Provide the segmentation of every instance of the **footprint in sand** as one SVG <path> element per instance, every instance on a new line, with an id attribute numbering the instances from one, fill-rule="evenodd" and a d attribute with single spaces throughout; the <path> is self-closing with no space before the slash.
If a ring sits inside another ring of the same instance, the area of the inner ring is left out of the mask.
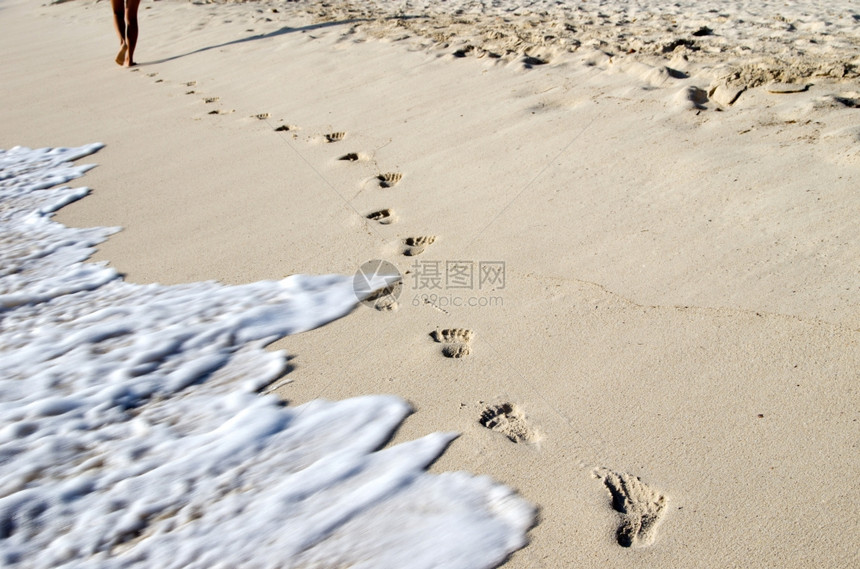
<path id="1" fill-rule="evenodd" d="M 431 337 L 438 343 L 451 343 L 455 342 L 470 343 L 474 333 L 473 331 L 468 329 L 453 328 L 451 329 L 446 329 L 436 330 L 431 333 Z"/>
<path id="2" fill-rule="evenodd" d="M 209 104 L 217 102 L 220 100 L 220 97 L 207 97 L 203 99 L 204 103 Z"/>
<path id="3" fill-rule="evenodd" d="M 234 110 L 217 109 L 217 110 L 210 111 L 208 114 L 211 115 L 225 115 L 230 114 L 234 112 Z"/>
<path id="4" fill-rule="evenodd" d="M 616 472 L 605 468 L 600 468 L 594 471 L 593 475 L 604 483 L 612 499 L 612 506 L 621 516 L 621 522 L 616 533 L 618 544 L 624 547 L 644 547 L 652 544 L 655 540 L 657 527 L 664 516 L 667 504 L 666 497 L 648 486 L 638 478 L 629 474 Z"/>
<path id="5" fill-rule="evenodd" d="M 415 256 L 419 255 L 425 251 L 426 247 L 434 242 L 436 238 L 435 236 L 420 236 L 418 237 L 409 237 L 404 240 L 406 247 L 402 253 L 406 256 Z"/>
<path id="6" fill-rule="evenodd" d="M 394 214 L 392 210 L 387 208 L 385 209 L 379 210 L 372 212 L 365 216 L 369 220 L 375 221 L 383 225 L 392 224 L 395 220 Z"/>
<path id="7" fill-rule="evenodd" d="M 192 80 L 192 81 L 185 82 L 184 85 L 188 87 L 192 87 L 197 85 L 197 81 L 196 80 Z"/>
<path id="8" fill-rule="evenodd" d="M 435 342 L 445 344 L 442 349 L 442 354 L 446 357 L 458 359 L 468 356 L 471 352 L 471 341 L 474 334 L 472 330 L 466 329 L 453 328 L 451 329 L 436 330 L 430 334 Z"/>
<path id="9" fill-rule="evenodd" d="M 196 94 L 196 91 L 194 90 L 190 90 L 185 92 L 186 95 L 191 95 Z"/>
<path id="10" fill-rule="evenodd" d="M 327 142 L 332 143 L 341 141 L 345 138 L 346 134 L 345 132 L 335 132 L 324 135 Z"/>
<path id="11" fill-rule="evenodd" d="M 358 161 L 360 158 L 359 154 L 355 153 L 348 153 L 338 158 L 338 160 L 343 161 Z"/>
<path id="12" fill-rule="evenodd" d="M 399 306 L 397 299 L 399 295 L 398 286 L 403 286 L 399 284 L 381 289 L 365 299 L 364 303 L 368 303 L 377 310 L 385 312 L 397 310 Z"/>
<path id="13" fill-rule="evenodd" d="M 442 354 L 446 357 L 455 359 L 459 359 L 470 355 L 471 351 L 471 345 L 456 343 L 445 345 L 442 349 Z"/>
<path id="14" fill-rule="evenodd" d="M 273 129 L 277 132 L 283 132 L 299 130 L 297 129 L 299 128 L 293 125 L 289 125 L 285 124 L 286 125 L 281 125 Z"/>
<path id="15" fill-rule="evenodd" d="M 521 409 L 513 403 L 503 403 L 503 404 L 486 407 L 479 418 L 479 423 L 489 429 L 501 433 L 514 443 L 536 443 L 540 438 L 538 431 L 530 425 Z"/>
<path id="16" fill-rule="evenodd" d="M 260 113 L 252 116 L 252 118 L 255 118 L 259 120 L 265 120 L 269 118 L 270 118 L 270 113 Z"/>
<path id="17" fill-rule="evenodd" d="M 392 172 L 381 174 L 377 177 L 380 182 L 380 186 L 384 188 L 391 187 L 397 184 L 403 177 L 402 173 Z"/>

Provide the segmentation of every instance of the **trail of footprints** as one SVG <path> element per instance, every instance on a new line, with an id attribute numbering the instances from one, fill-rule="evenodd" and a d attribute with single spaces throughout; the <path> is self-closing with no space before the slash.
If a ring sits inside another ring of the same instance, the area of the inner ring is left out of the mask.
<path id="1" fill-rule="evenodd" d="M 593 471 L 593 476 L 601 481 L 609 495 L 611 508 L 620 516 L 615 538 L 619 546 L 632 548 L 647 547 L 655 542 L 657 528 L 665 516 L 668 500 L 664 495 L 644 483 L 638 477 L 606 468 L 598 468 Z M 514 403 L 506 402 L 501 404 L 485 405 L 476 420 L 482 427 L 502 435 L 512 443 L 532 445 L 540 441 L 542 434 L 529 420 L 523 410 Z M 472 352 L 473 331 L 465 328 L 436 329 L 429 334 L 435 342 L 442 345 L 440 352 L 445 358 L 460 359 L 469 356 Z M 403 239 L 403 256 L 419 256 L 436 240 L 436 236 L 416 236 Z M 382 225 L 393 224 L 397 219 L 392 208 L 382 208 L 366 214 L 364 218 Z M 399 172 L 387 172 L 377 175 L 380 188 L 391 188 L 398 184 L 404 176 Z M 387 291 L 380 291 L 374 305 L 379 310 L 394 310 L 398 304 Z M 344 131 L 335 131 L 322 135 L 326 143 L 342 142 L 348 134 Z M 351 152 L 338 157 L 340 161 L 354 162 L 362 159 L 358 153 Z M 283 124 L 273 129 L 277 132 L 292 132 L 299 129 L 295 125 Z M 202 98 L 205 104 L 219 103 L 220 97 L 214 96 Z M 270 113 L 260 113 L 251 116 L 259 120 L 271 119 Z M 232 110 L 215 109 L 208 114 L 230 114 Z M 197 81 L 188 81 L 182 85 L 190 88 L 197 87 Z M 197 94 L 193 88 L 185 94 Z"/>
<path id="2" fill-rule="evenodd" d="M 657 530 L 664 518 L 667 510 L 668 498 L 660 492 L 642 481 L 638 476 L 601 467 L 593 470 L 592 476 L 602 482 L 610 498 L 610 506 L 618 515 L 619 519 L 614 538 L 620 546 L 628 548 L 641 548 L 651 546 L 656 540 Z M 514 443 L 533 444 L 539 442 L 542 436 L 539 430 L 532 425 L 521 408 L 514 403 L 506 402 L 501 404 L 484 406 L 477 423 L 490 430 L 501 434 Z M 457 331 L 443 331 L 435 337 L 451 339 L 451 335 L 447 335 L 443 333 Z"/>
<path id="3" fill-rule="evenodd" d="M 427 247 L 435 241 L 436 236 L 417 236 L 404 239 L 404 248 L 402 252 L 405 256 L 414 256 L 419 255 L 425 251 Z M 364 218 L 382 225 L 388 225 L 394 223 L 397 219 L 391 208 L 385 208 L 369 212 Z M 383 172 L 376 177 L 381 188 L 390 188 L 396 186 L 402 179 L 404 175 L 400 172 Z M 342 142 L 347 136 L 347 131 L 333 131 L 321 136 L 328 144 Z M 361 154 L 354 152 L 348 152 L 337 159 L 341 161 L 354 162 L 362 159 Z M 297 126 L 290 124 L 282 124 L 274 128 L 274 132 L 291 132 L 299 130 Z M 185 92 L 188 95 L 198 94 L 195 88 L 198 84 L 196 79 L 182 83 L 182 85 L 191 89 Z M 208 96 L 201 98 L 205 105 L 220 103 L 220 96 Z M 233 110 L 221 109 L 215 109 L 207 113 L 211 115 L 224 115 L 233 113 Z M 260 120 L 267 120 L 271 118 L 271 114 L 267 112 L 252 114 L 252 118 Z M 148 74 L 153 77 L 156 74 Z"/>
<path id="4" fill-rule="evenodd" d="M 666 514 L 668 501 L 667 497 L 642 481 L 639 477 L 629 474 L 601 467 L 593 470 L 592 476 L 602 482 L 610 498 L 610 506 L 618 515 L 619 519 L 614 538 L 620 546 L 628 548 L 641 548 L 651 546 L 656 540 L 657 529 Z M 492 431 L 502 434 L 514 443 L 533 444 L 539 442 L 542 436 L 539 430 L 532 425 L 521 408 L 514 403 L 506 402 L 484 407 L 478 419 L 479 424 Z"/>
<path id="5" fill-rule="evenodd" d="M 424 252 L 428 246 L 436 240 L 435 236 L 420 236 L 404 238 L 404 248 L 402 252 L 406 256 L 415 256 Z M 369 212 L 365 217 L 369 220 L 376 222 L 381 225 L 388 225 L 394 223 L 397 219 L 390 207 Z M 390 188 L 398 184 L 403 179 L 403 174 L 399 172 L 385 172 L 376 176 L 381 188 Z M 321 136 L 328 143 L 337 143 L 343 141 L 348 134 L 344 131 L 332 131 Z M 350 152 L 338 157 L 339 161 L 355 162 L 361 160 L 361 154 L 354 152 Z M 277 132 L 291 132 L 299 129 L 295 125 L 283 124 L 273 128 Z M 204 104 L 214 104 L 220 102 L 220 97 L 216 96 L 202 97 Z M 224 115 L 233 113 L 233 110 L 221 109 L 216 109 L 208 112 L 209 115 Z M 267 120 L 271 118 L 271 113 L 265 112 L 252 115 L 252 119 Z M 186 87 L 192 88 L 197 86 L 196 79 L 182 83 Z M 186 94 L 191 95 L 197 93 L 195 89 L 189 89 Z"/>

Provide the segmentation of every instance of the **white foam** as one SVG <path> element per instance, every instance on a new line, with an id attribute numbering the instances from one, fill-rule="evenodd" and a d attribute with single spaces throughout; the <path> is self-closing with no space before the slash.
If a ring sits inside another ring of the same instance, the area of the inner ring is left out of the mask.
<path id="1" fill-rule="evenodd" d="M 532 506 L 492 480 L 463 473 L 432 475 L 423 472 L 455 435 L 438 433 L 377 452 L 410 410 L 405 402 L 393 396 L 369 396 L 338 402 L 316 401 L 291 409 L 257 391 L 284 373 L 285 355 L 262 350 L 271 339 L 320 326 L 351 311 L 357 303 L 350 276 L 295 277 L 228 288 L 212 282 L 170 286 L 128 284 L 109 268 L 84 261 L 93 247 L 115 229 L 70 229 L 50 220 L 50 213 L 87 193 L 87 189 L 51 188 L 80 176 L 89 168 L 68 163 L 101 148 L 97 144 L 79 148 L 0 151 L 0 562 L 11 567 L 355 567 L 492 567 L 525 543 L 525 533 L 535 518 Z"/>

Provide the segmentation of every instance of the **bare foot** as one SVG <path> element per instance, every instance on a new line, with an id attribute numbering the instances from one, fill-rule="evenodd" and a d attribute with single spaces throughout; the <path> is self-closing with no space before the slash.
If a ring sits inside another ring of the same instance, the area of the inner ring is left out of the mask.
<path id="1" fill-rule="evenodd" d="M 118 65 L 126 65 L 126 60 L 127 46 L 124 42 L 121 46 L 121 48 L 116 57 L 115 60 Z"/>

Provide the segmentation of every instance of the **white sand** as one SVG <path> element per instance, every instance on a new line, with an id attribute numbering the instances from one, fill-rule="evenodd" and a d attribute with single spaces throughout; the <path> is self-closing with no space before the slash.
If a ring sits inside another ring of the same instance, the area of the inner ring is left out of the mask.
<path id="1" fill-rule="evenodd" d="M 810 566 L 848 567 L 858 563 L 856 542 L 860 269 L 858 218 L 860 177 L 860 10 L 845 0 L 820 8 L 804 3 L 719 3 L 716 14 L 704 3 L 687 2 L 656 15 L 644 1 L 625 11 L 611 3 L 580 2 L 566 15 L 549 3 L 477 13 L 478 3 L 390 3 L 409 19 L 363 21 L 370 9 L 286 4 L 194 4 L 172 1 L 143 4 L 137 71 L 117 68 L 108 4 L 85 2 L 40 7 L 18 0 L 2 0 L 0 147 L 107 143 L 85 181 L 95 193 L 57 215 L 65 224 L 124 226 L 96 254 L 134 281 L 172 283 L 212 279 L 234 284 L 296 273 L 351 273 L 367 259 L 387 259 L 408 274 L 397 311 L 361 310 L 327 327 L 276 343 L 296 356 L 290 383 L 277 389 L 291 403 L 372 393 L 400 394 L 416 407 L 397 440 L 446 429 L 464 433 L 432 468 L 491 474 L 543 508 L 530 545 L 511 558 L 509 567 L 613 566 L 649 567 Z M 412 276 L 449 261 L 505 262 L 505 289 L 443 289 L 435 305 L 423 303 Z M 473 330 L 468 357 L 447 359 L 429 333 L 449 327 Z M 536 442 L 515 443 L 479 423 L 486 408 L 511 403 L 509 420 L 485 414 L 484 423 Z M 404 238 L 435 236 L 418 257 L 403 256 Z M 362 216 L 388 207 L 397 221 L 383 226 Z M 630 512 L 627 522 L 613 508 L 607 484 Z M 635 537 L 631 550 L 617 545 L 618 525 Z M 382 189 L 376 175 L 402 173 L 394 186 Z M 495 306 L 451 306 L 454 297 L 490 303 Z M 333 132 L 346 132 L 342 141 L 325 142 Z M 359 161 L 337 160 L 353 151 Z M 707 25 L 713 35 L 692 35 Z"/>

